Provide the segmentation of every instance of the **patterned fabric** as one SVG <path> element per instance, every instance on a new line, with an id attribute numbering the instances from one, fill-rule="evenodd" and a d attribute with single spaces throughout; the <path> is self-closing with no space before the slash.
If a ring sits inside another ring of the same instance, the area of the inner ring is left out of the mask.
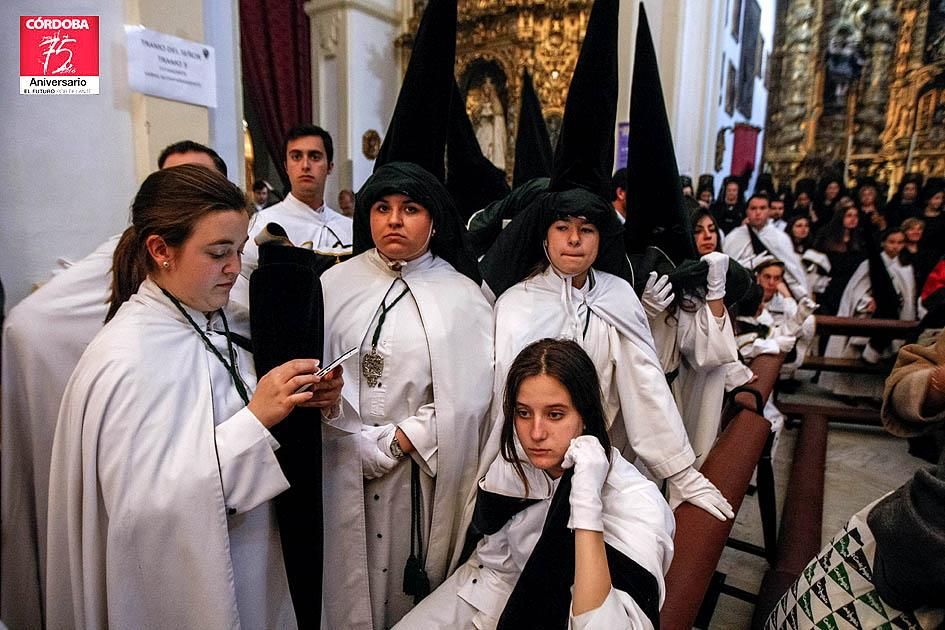
<path id="1" fill-rule="evenodd" d="M 780 600 L 770 615 L 765 626 L 766 630 L 796 630 L 817 628 L 823 630 L 892 630 L 897 628 L 920 630 L 941 628 L 945 622 L 945 610 L 924 608 L 913 611 L 900 611 L 891 607 L 880 598 L 873 586 L 872 568 L 875 551 L 875 541 L 865 519 L 877 501 L 858 512 L 807 566 L 785 595 Z"/>

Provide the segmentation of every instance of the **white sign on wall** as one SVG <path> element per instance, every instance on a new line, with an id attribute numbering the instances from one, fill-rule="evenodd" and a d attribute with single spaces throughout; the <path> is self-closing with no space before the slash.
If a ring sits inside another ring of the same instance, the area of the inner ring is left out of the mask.
<path id="1" fill-rule="evenodd" d="M 216 88 L 215 57 L 213 47 L 200 43 L 153 31 L 140 26 L 126 25 L 129 85 L 133 90 L 155 96 L 215 108 L 217 104 Z"/>

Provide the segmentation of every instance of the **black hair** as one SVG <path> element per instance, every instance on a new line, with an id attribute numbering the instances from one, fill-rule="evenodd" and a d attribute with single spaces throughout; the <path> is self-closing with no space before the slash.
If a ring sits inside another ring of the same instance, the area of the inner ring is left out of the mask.
<path id="1" fill-rule="evenodd" d="M 609 460 L 611 449 L 603 407 L 601 390 L 595 366 L 583 348 L 572 340 L 544 338 L 525 347 L 514 360 L 507 374 L 502 407 L 504 419 L 501 434 L 501 456 L 515 467 L 517 474 L 524 483 L 527 497 L 528 483 L 514 442 L 515 432 L 516 404 L 519 389 L 524 380 L 532 376 L 545 375 L 552 377 L 567 389 L 574 407 L 583 420 L 584 426 L 583 435 L 593 435 L 600 442 Z"/>
<path id="2" fill-rule="evenodd" d="M 286 134 L 282 149 L 282 155 L 284 160 L 286 157 L 288 144 L 293 140 L 304 137 L 312 136 L 316 136 L 322 139 L 328 163 L 333 164 L 333 143 L 331 135 L 324 129 L 319 126 L 309 123 L 300 123 L 290 128 Z"/>
<path id="3" fill-rule="evenodd" d="M 628 172 L 626 167 L 616 170 L 611 179 L 611 201 L 616 200 L 617 198 L 617 190 L 620 189 L 626 191 L 628 186 Z"/>
<path id="4" fill-rule="evenodd" d="M 207 154 L 213 162 L 215 167 L 222 175 L 227 176 L 227 166 L 225 162 L 216 151 L 209 147 L 191 140 L 184 140 L 169 145 L 163 149 L 158 158 L 158 169 L 163 169 L 166 161 L 171 155 L 195 152 Z"/>
<path id="5" fill-rule="evenodd" d="M 264 189 L 269 190 L 269 186 L 265 180 L 260 179 L 254 181 L 252 189 L 255 193 Z"/>
<path id="6" fill-rule="evenodd" d="M 766 203 L 770 204 L 770 198 L 766 193 L 762 192 L 756 192 L 750 195 L 746 201 L 746 208 L 754 198 L 763 199 Z"/>

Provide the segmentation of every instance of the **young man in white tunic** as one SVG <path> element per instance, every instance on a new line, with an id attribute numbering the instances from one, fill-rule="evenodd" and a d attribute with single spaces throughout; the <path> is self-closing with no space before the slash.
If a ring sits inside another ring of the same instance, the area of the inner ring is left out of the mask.
<path id="1" fill-rule="evenodd" d="M 360 453 L 348 452 L 345 457 L 360 458 L 364 478 L 348 478 L 326 467 L 325 509 L 326 575 L 324 599 L 329 628 L 388 628 L 398 621 L 423 594 L 405 583 L 405 566 L 413 555 L 435 589 L 455 564 L 454 550 L 461 545 L 466 529 L 461 517 L 464 499 L 474 486 L 479 429 L 490 405 L 492 381 L 492 312 L 479 287 L 475 257 L 464 248 L 464 229 L 446 190 L 429 172 L 411 163 L 391 162 L 379 168 L 358 192 L 354 236 L 355 257 L 330 269 L 322 276 L 325 304 L 325 356 L 338 356 L 351 347 L 359 348 L 358 354 L 346 362 L 345 430 L 360 433 Z M 412 492 L 420 496 L 412 507 Z"/>
<path id="2" fill-rule="evenodd" d="M 281 365 L 256 382 L 251 355 L 231 343 L 229 322 L 244 333 L 249 317 L 238 309 L 226 313 L 228 297 L 239 270 L 239 257 L 248 220 L 243 192 L 221 175 L 199 166 L 186 165 L 153 173 L 141 186 L 132 206 L 132 223 L 116 246 L 110 320 L 86 350 L 66 388 L 54 442 L 50 480 L 48 554 L 46 621 L 50 628 L 158 627 L 209 628 L 296 626 L 271 499 L 289 487 L 274 454 L 279 445 L 268 431 L 298 405 L 337 406 L 341 385 L 340 370 L 322 380 L 314 374 L 317 361 L 301 359 Z M 303 385 L 314 385 L 315 391 L 297 392 Z"/>
<path id="3" fill-rule="evenodd" d="M 734 229 L 724 237 L 723 252 L 747 268 L 751 268 L 752 259 L 766 250 L 785 264 L 785 282 L 796 300 L 809 296 L 806 273 L 798 255 L 794 250 L 790 237 L 782 230 L 778 229 L 768 221 L 769 213 L 767 196 L 756 194 L 750 197 L 747 204 L 745 224 Z"/>
<path id="4" fill-rule="evenodd" d="M 258 247 L 254 239 L 271 222 L 279 224 L 286 232 L 289 240 L 296 246 L 309 246 L 316 250 L 350 249 L 352 241 L 352 220 L 329 207 L 324 198 L 326 181 L 333 168 L 333 142 L 329 133 L 321 127 L 310 124 L 299 124 L 288 131 L 284 147 L 284 166 L 289 177 L 291 189 L 284 200 L 257 212 L 252 216 L 248 232 L 249 237 L 242 260 L 242 276 L 248 280 L 250 275 L 258 266 Z"/>
<path id="5" fill-rule="evenodd" d="M 57 272 L 42 286 L 10 310 L 3 329 L 2 390 L 0 405 L 3 450 L 0 498 L 0 514 L 3 569 L 0 573 L 0 619 L 10 627 L 41 628 L 43 619 L 46 555 L 46 518 L 50 457 L 56 421 L 66 383 L 88 344 L 101 329 L 106 316 L 113 255 L 120 236 L 115 234 L 86 257 Z M 191 163 L 214 169 L 226 176 L 226 165 L 215 151 L 199 143 L 185 140 L 167 146 L 158 157 L 158 168 L 166 168 Z"/>
<path id="6" fill-rule="evenodd" d="M 471 530 L 470 556 L 450 578 L 395 626 L 401 630 L 445 628 L 559 628 L 590 629 L 651 628 L 658 624 L 659 609 L 665 594 L 664 575 L 672 560 L 675 520 L 657 488 L 610 446 L 596 371 L 588 355 L 574 341 L 544 339 L 527 346 L 513 361 L 501 400 L 501 451 L 478 484 L 476 513 Z"/>

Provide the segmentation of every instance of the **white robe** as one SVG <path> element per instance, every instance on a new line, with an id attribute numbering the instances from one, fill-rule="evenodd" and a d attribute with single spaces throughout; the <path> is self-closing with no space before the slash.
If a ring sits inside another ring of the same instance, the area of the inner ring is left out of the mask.
<path id="1" fill-rule="evenodd" d="M 274 454 L 277 442 L 241 401 L 228 373 L 190 325 L 150 279 L 146 281 L 88 347 L 67 386 L 54 442 L 50 481 L 48 549 L 49 566 L 57 567 L 47 577 L 47 622 L 50 628 L 165 628 L 295 627 L 295 622 L 271 499 L 289 487 Z M 251 356 L 238 348 L 237 365 L 250 393 L 256 385 Z M 214 323 L 190 308 L 189 313 L 226 357 L 226 338 L 209 330 Z M 233 328 L 239 330 L 249 321 L 245 313 L 232 313 Z"/>
<path id="2" fill-rule="evenodd" d="M 797 300 L 809 295 L 806 272 L 798 255 L 795 251 L 790 237 L 783 231 L 777 229 L 769 223 L 756 233 L 772 255 L 785 263 L 785 283 Z M 756 255 L 753 249 L 749 232 L 750 226 L 742 225 L 726 236 L 722 251 L 747 268 L 752 269 L 751 259 Z"/>
<path id="3" fill-rule="evenodd" d="M 373 249 L 328 270 L 322 277 L 325 305 L 325 357 L 335 357 L 354 345 L 362 351 L 345 363 L 344 401 L 346 406 L 344 425 L 328 429 L 344 441 L 347 461 L 337 455 L 330 455 L 340 468 L 325 467 L 326 574 L 337 578 L 325 581 L 324 599 L 329 628 L 387 628 L 412 606 L 412 599 L 402 594 L 404 563 L 410 548 L 410 463 L 405 460 L 377 480 L 363 481 L 359 463 L 358 439 L 362 425 L 397 423 L 418 449 L 411 455 L 420 466 L 424 502 L 423 517 L 426 570 L 434 588 L 446 578 L 464 538 L 467 523 L 462 521 L 462 500 L 473 487 L 479 457 L 475 447 L 481 424 L 489 409 L 493 378 L 492 359 L 491 308 L 476 285 L 443 260 L 428 254 L 408 263 L 400 273 L 394 273 Z M 406 285 L 410 291 L 389 311 L 379 339 L 378 352 L 385 357 L 384 370 L 375 389 L 361 382 L 360 358 L 369 350 L 385 294 L 390 305 Z"/>
<path id="4" fill-rule="evenodd" d="M 247 279 L 258 266 L 258 248 L 253 239 L 265 228 L 268 223 L 275 222 L 284 228 L 290 241 L 297 246 L 301 246 L 304 242 L 311 241 L 315 250 L 351 249 L 353 220 L 324 205 L 317 209 L 312 208 L 289 193 L 284 200 L 256 213 L 251 217 L 248 230 L 249 239 L 244 247 L 242 261 L 242 275 Z"/>
<path id="5" fill-rule="evenodd" d="M 540 501 L 517 513 L 497 532 L 482 539 L 469 559 L 442 585 L 395 626 L 399 630 L 422 630 L 462 628 L 494 629 L 519 578 L 539 539 L 558 482 L 530 465 L 522 454 L 529 483 L 529 497 Z M 613 448 L 610 469 L 601 492 L 605 542 L 637 563 L 657 579 L 660 607 L 665 595 L 664 575 L 670 566 L 673 554 L 674 517 L 658 489 Z M 652 624 L 630 594 L 612 587 L 601 607 L 569 618 L 569 627 L 576 630 L 631 628 L 650 629 Z M 485 490 L 508 496 L 525 497 L 524 488 L 512 465 L 500 456 L 493 463 L 479 485 Z"/>
<path id="6" fill-rule="evenodd" d="M 852 396 L 881 397 L 883 390 L 883 378 L 873 375 L 856 375 L 826 372 L 821 375 L 820 385 L 838 395 Z M 842 295 L 837 315 L 841 317 L 871 317 L 863 309 L 871 297 L 871 283 L 869 273 L 869 260 L 861 263 L 850 279 Z M 898 258 L 892 260 L 885 252 L 881 252 L 880 256 L 892 281 L 895 290 L 901 301 L 899 319 L 910 320 L 915 318 L 916 312 L 914 275 L 911 266 L 901 264 Z M 851 337 L 832 335 L 825 349 L 825 357 L 862 359 L 863 352 L 869 341 L 869 337 Z M 903 342 L 894 340 L 888 353 L 896 352 Z"/>
<path id="7" fill-rule="evenodd" d="M 88 256 L 56 274 L 40 288 L 13 307 L 4 323 L 3 337 L 1 417 L 3 455 L 2 459 L 0 517 L 2 521 L 0 588 L 0 617 L 10 628 L 38 628 L 42 626 L 46 564 L 46 517 L 50 456 L 60 403 L 69 377 L 89 343 L 101 329 L 107 310 L 112 256 L 119 239 L 117 234 L 106 241 Z"/>
<path id="8" fill-rule="evenodd" d="M 643 308 L 628 282 L 613 275 L 593 270 L 583 289 L 573 289 L 570 278 L 561 278 L 550 265 L 543 273 L 514 285 L 500 296 L 495 306 L 495 339 L 496 359 L 495 400 L 492 427 L 482 455 L 491 461 L 498 452 L 501 423 L 501 404 L 506 376 L 512 363 L 521 350 L 532 342 L 548 337 L 573 339 L 585 349 L 596 367 L 603 393 L 604 410 L 612 440 L 628 460 L 640 459 L 654 477 L 664 479 L 691 466 L 695 458 L 680 416 L 659 363 Z"/>
<path id="9" fill-rule="evenodd" d="M 701 303 L 698 309 L 693 312 L 680 308 L 673 313 L 663 312 L 651 325 L 662 368 L 666 374 L 680 370 L 671 388 L 691 445 L 696 457 L 694 467 L 699 468 L 714 444 L 718 434 L 725 391 L 725 378 L 729 364 L 739 359 L 731 322 L 727 314 L 719 318 L 713 315 L 707 304 Z"/>

